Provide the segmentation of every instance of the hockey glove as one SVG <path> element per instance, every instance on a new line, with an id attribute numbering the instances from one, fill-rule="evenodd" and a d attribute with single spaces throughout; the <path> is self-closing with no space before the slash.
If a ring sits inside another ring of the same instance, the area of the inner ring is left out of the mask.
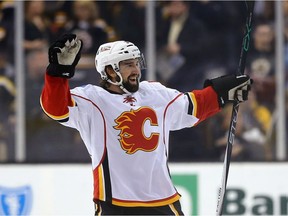
<path id="1" fill-rule="evenodd" d="M 78 39 L 77 38 L 75 34 L 65 34 L 62 36 L 51 45 L 49 49 L 49 64 L 47 68 L 47 73 L 52 76 L 67 78 L 69 78 L 73 77 L 75 72 L 75 68 L 79 61 L 81 55 L 82 41 Z"/>
<path id="2" fill-rule="evenodd" d="M 248 98 L 248 94 L 251 88 L 251 83 L 252 85 L 253 81 L 248 75 L 242 75 L 238 76 L 234 75 L 226 75 L 214 79 L 206 80 L 204 84 L 204 87 L 211 86 L 216 92 L 218 96 L 218 102 L 220 107 L 224 107 L 228 102 L 232 102 L 236 100 L 240 102 L 246 101 Z"/>

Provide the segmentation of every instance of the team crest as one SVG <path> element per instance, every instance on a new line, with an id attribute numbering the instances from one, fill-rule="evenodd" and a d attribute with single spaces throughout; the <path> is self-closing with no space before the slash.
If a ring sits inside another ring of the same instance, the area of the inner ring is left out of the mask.
<path id="1" fill-rule="evenodd" d="M 136 110 L 132 109 L 121 114 L 115 121 L 117 125 L 113 128 L 120 130 L 119 137 L 119 141 L 123 150 L 128 154 L 134 154 L 136 151 L 141 150 L 147 152 L 153 151 L 157 148 L 160 134 L 155 132 L 150 131 L 148 135 L 145 135 L 144 129 L 145 125 L 149 128 L 152 126 L 158 126 L 158 122 L 156 114 L 154 110 L 148 107 L 142 107 Z"/>
<path id="2" fill-rule="evenodd" d="M 0 185 L 0 215 L 11 215 L 15 216 L 22 215 L 27 215 L 30 213 L 32 200 L 32 191 L 30 186 L 25 186 L 21 187 L 11 188 L 1 187 Z"/>
<path id="3" fill-rule="evenodd" d="M 100 48 L 100 52 L 103 52 L 111 49 L 111 46 L 104 46 Z"/>
<path id="4" fill-rule="evenodd" d="M 129 95 L 130 96 L 126 96 L 123 101 L 123 103 L 129 103 L 131 107 L 132 106 L 136 106 L 133 104 L 138 100 L 134 97 Z"/>

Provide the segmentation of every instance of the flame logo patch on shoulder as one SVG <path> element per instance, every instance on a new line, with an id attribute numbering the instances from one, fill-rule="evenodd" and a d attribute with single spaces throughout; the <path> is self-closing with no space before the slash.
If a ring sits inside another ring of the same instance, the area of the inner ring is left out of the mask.
<path id="1" fill-rule="evenodd" d="M 147 152 L 153 151 L 157 148 L 159 139 L 159 133 L 154 132 L 150 131 L 147 136 L 147 130 L 144 129 L 147 127 L 151 129 L 151 126 L 158 126 L 158 122 L 156 114 L 154 110 L 148 107 L 142 107 L 136 110 L 132 109 L 121 114 L 115 121 L 117 125 L 113 127 L 118 130 L 121 130 L 119 134 L 119 141 L 123 150 L 130 154 L 134 154 L 136 151 L 141 150 Z M 145 133 L 146 130 L 146 135 Z"/>

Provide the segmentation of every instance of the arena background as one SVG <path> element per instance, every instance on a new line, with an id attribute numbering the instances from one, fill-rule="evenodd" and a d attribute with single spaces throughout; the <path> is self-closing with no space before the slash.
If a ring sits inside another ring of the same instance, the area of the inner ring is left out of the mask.
<path id="1" fill-rule="evenodd" d="M 172 54 L 168 38 L 169 32 L 166 28 L 179 8 L 170 1 L 127 1 L 0 1 L 0 215 L 93 215 L 92 188 L 92 174 L 90 159 L 77 131 L 66 128 L 46 117 L 40 109 L 39 100 L 43 83 L 43 76 L 48 62 L 47 51 L 50 43 L 58 36 L 64 32 L 76 33 L 87 45 L 84 50 L 74 78 L 70 81 L 71 87 L 89 83 L 98 85 L 99 77 L 94 68 L 94 57 L 99 41 L 112 41 L 118 39 L 129 40 L 136 43 L 145 55 L 148 67 L 143 73 L 143 79 L 160 81 L 168 86 L 184 91 L 202 87 L 204 79 L 236 72 L 238 64 L 245 20 L 244 1 L 187 1 L 184 6 L 189 8 L 189 19 L 194 20 L 182 30 L 189 38 L 180 37 L 175 41 L 183 46 L 181 51 Z M 227 188 L 223 215 L 288 215 L 287 165 L 287 106 L 288 26 L 288 1 L 256 1 L 251 43 L 245 72 L 254 79 L 253 95 L 246 104 L 241 104 Z M 227 140 L 227 124 L 231 117 L 231 107 L 227 107 L 223 112 L 194 128 L 171 133 L 170 162 L 172 178 L 182 197 L 183 210 L 188 215 L 213 215 L 216 211 L 218 191 L 221 184 L 224 151 Z M 79 8 L 89 14 L 89 21 L 83 26 L 79 20 L 84 19 L 79 12 Z M 186 52 L 183 47 L 194 48 Z"/>

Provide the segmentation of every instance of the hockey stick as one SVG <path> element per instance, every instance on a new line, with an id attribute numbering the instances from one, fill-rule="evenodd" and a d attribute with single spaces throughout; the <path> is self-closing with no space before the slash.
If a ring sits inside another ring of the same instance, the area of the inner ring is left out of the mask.
<path id="1" fill-rule="evenodd" d="M 223 205 L 226 189 L 228 177 L 230 163 L 231 159 L 232 147 L 235 135 L 236 126 L 239 107 L 239 102 L 235 101 L 233 104 L 232 114 L 229 128 L 228 137 L 224 161 L 222 176 L 222 184 L 219 190 L 217 206 L 216 215 L 222 215 Z M 236 75 L 243 75 L 245 67 L 247 55 L 249 48 L 250 40 L 250 36 L 252 24 L 253 13 L 254 5 L 254 1 L 245 1 L 245 4 L 247 12 L 245 31 L 243 39 L 242 44 L 239 63 L 237 70 Z"/>

